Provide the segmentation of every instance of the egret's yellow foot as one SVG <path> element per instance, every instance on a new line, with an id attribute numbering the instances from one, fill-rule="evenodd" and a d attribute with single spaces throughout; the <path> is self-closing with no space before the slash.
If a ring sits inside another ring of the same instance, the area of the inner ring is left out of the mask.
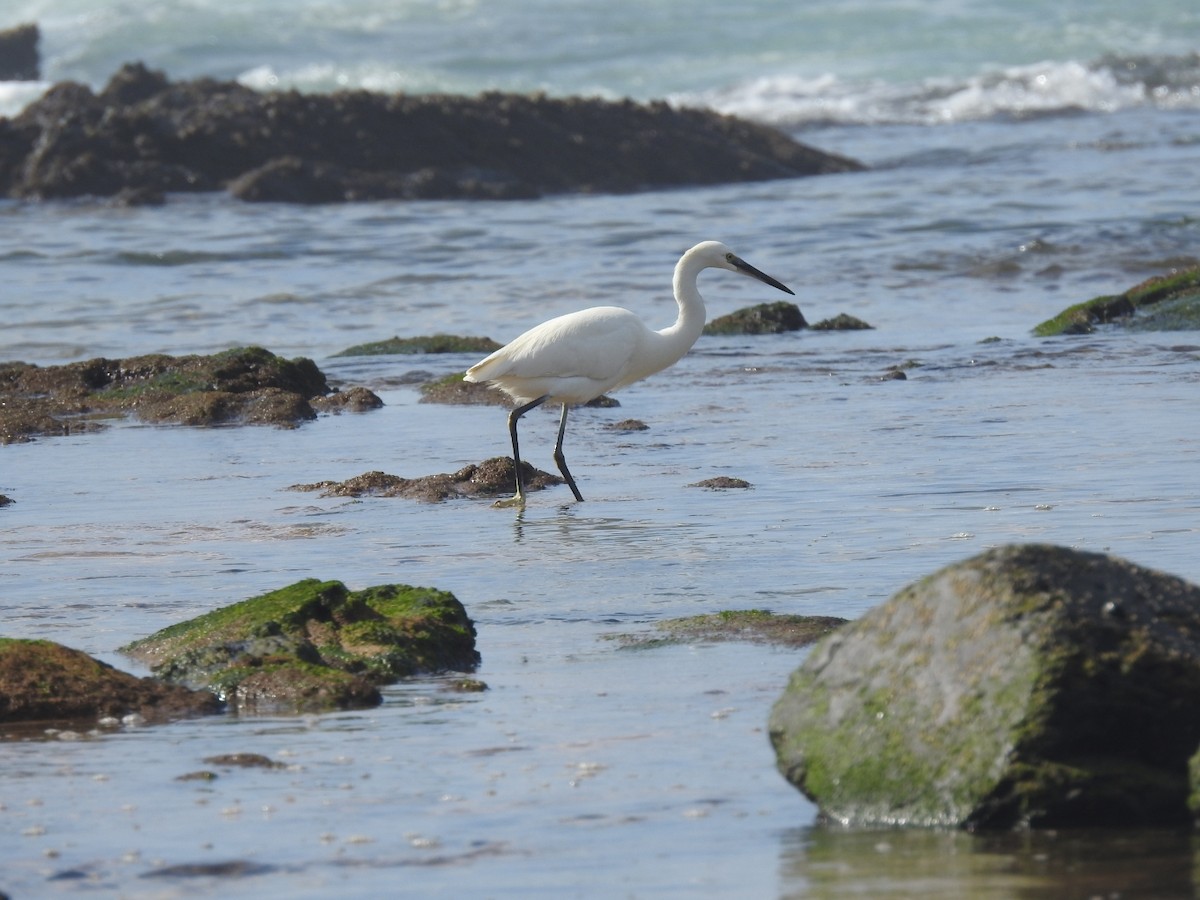
<path id="1" fill-rule="evenodd" d="M 525 496 L 522 494 L 517 494 L 510 498 L 497 500 L 492 504 L 493 508 L 500 508 L 519 507 L 523 508 L 525 505 Z"/>

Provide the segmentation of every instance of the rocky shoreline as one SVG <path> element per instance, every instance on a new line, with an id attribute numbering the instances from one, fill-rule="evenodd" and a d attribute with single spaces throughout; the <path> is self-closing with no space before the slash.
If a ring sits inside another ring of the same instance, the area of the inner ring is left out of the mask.
<path id="1" fill-rule="evenodd" d="M 561 193 L 623 193 L 675 187 L 759 181 L 863 170 L 862 163 L 809 147 L 768 126 L 701 109 L 677 109 L 664 102 L 642 103 L 492 92 L 476 96 L 383 94 L 357 90 L 310 96 L 293 91 L 261 93 L 234 82 L 206 78 L 175 82 L 137 62 L 123 66 L 99 93 L 73 81 L 57 84 L 18 116 L 0 120 L 0 196 L 33 200 L 96 196 L 127 204 L 162 203 L 168 193 L 225 191 L 242 200 L 311 204 L 388 199 L 526 199 Z"/>

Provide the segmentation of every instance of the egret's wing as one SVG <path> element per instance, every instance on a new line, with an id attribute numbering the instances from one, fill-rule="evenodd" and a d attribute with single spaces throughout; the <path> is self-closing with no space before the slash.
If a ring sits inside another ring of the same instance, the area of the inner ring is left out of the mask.
<path id="1" fill-rule="evenodd" d="M 638 317 L 627 310 L 615 307 L 598 307 L 551 319 L 529 330 L 467 371 L 468 380 L 501 382 L 505 379 L 537 380 L 582 379 L 599 384 L 608 384 L 619 380 L 637 349 L 645 327 Z"/>

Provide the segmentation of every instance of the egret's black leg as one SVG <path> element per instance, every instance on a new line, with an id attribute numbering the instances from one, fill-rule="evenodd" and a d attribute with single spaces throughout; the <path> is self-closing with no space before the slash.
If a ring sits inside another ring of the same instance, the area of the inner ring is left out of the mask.
<path id="1" fill-rule="evenodd" d="M 516 493 L 514 497 L 505 501 L 497 501 L 496 506 L 511 506 L 518 505 L 523 506 L 525 499 L 521 465 L 518 446 L 517 420 L 527 412 L 539 406 L 547 400 L 548 394 L 512 410 L 508 418 L 509 428 L 512 442 L 516 487 Z"/>
<path id="2" fill-rule="evenodd" d="M 575 497 L 576 501 L 583 501 L 583 497 L 577 487 L 574 479 L 568 469 L 562 447 L 568 415 L 568 405 L 564 403 L 562 407 L 562 412 L 553 456 L 558 467 Z"/>

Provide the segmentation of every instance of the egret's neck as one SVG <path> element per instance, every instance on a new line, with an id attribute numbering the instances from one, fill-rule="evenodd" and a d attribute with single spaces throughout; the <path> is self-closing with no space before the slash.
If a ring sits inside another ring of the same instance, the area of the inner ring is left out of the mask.
<path id="1" fill-rule="evenodd" d="M 697 288 L 697 278 L 699 273 L 705 266 L 689 252 L 681 258 L 675 267 L 673 279 L 673 291 L 679 310 L 676 323 L 660 332 L 664 337 L 676 339 L 682 343 L 681 355 L 691 347 L 701 334 L 706 320 L 706 308 L 702 297 Z"/>

